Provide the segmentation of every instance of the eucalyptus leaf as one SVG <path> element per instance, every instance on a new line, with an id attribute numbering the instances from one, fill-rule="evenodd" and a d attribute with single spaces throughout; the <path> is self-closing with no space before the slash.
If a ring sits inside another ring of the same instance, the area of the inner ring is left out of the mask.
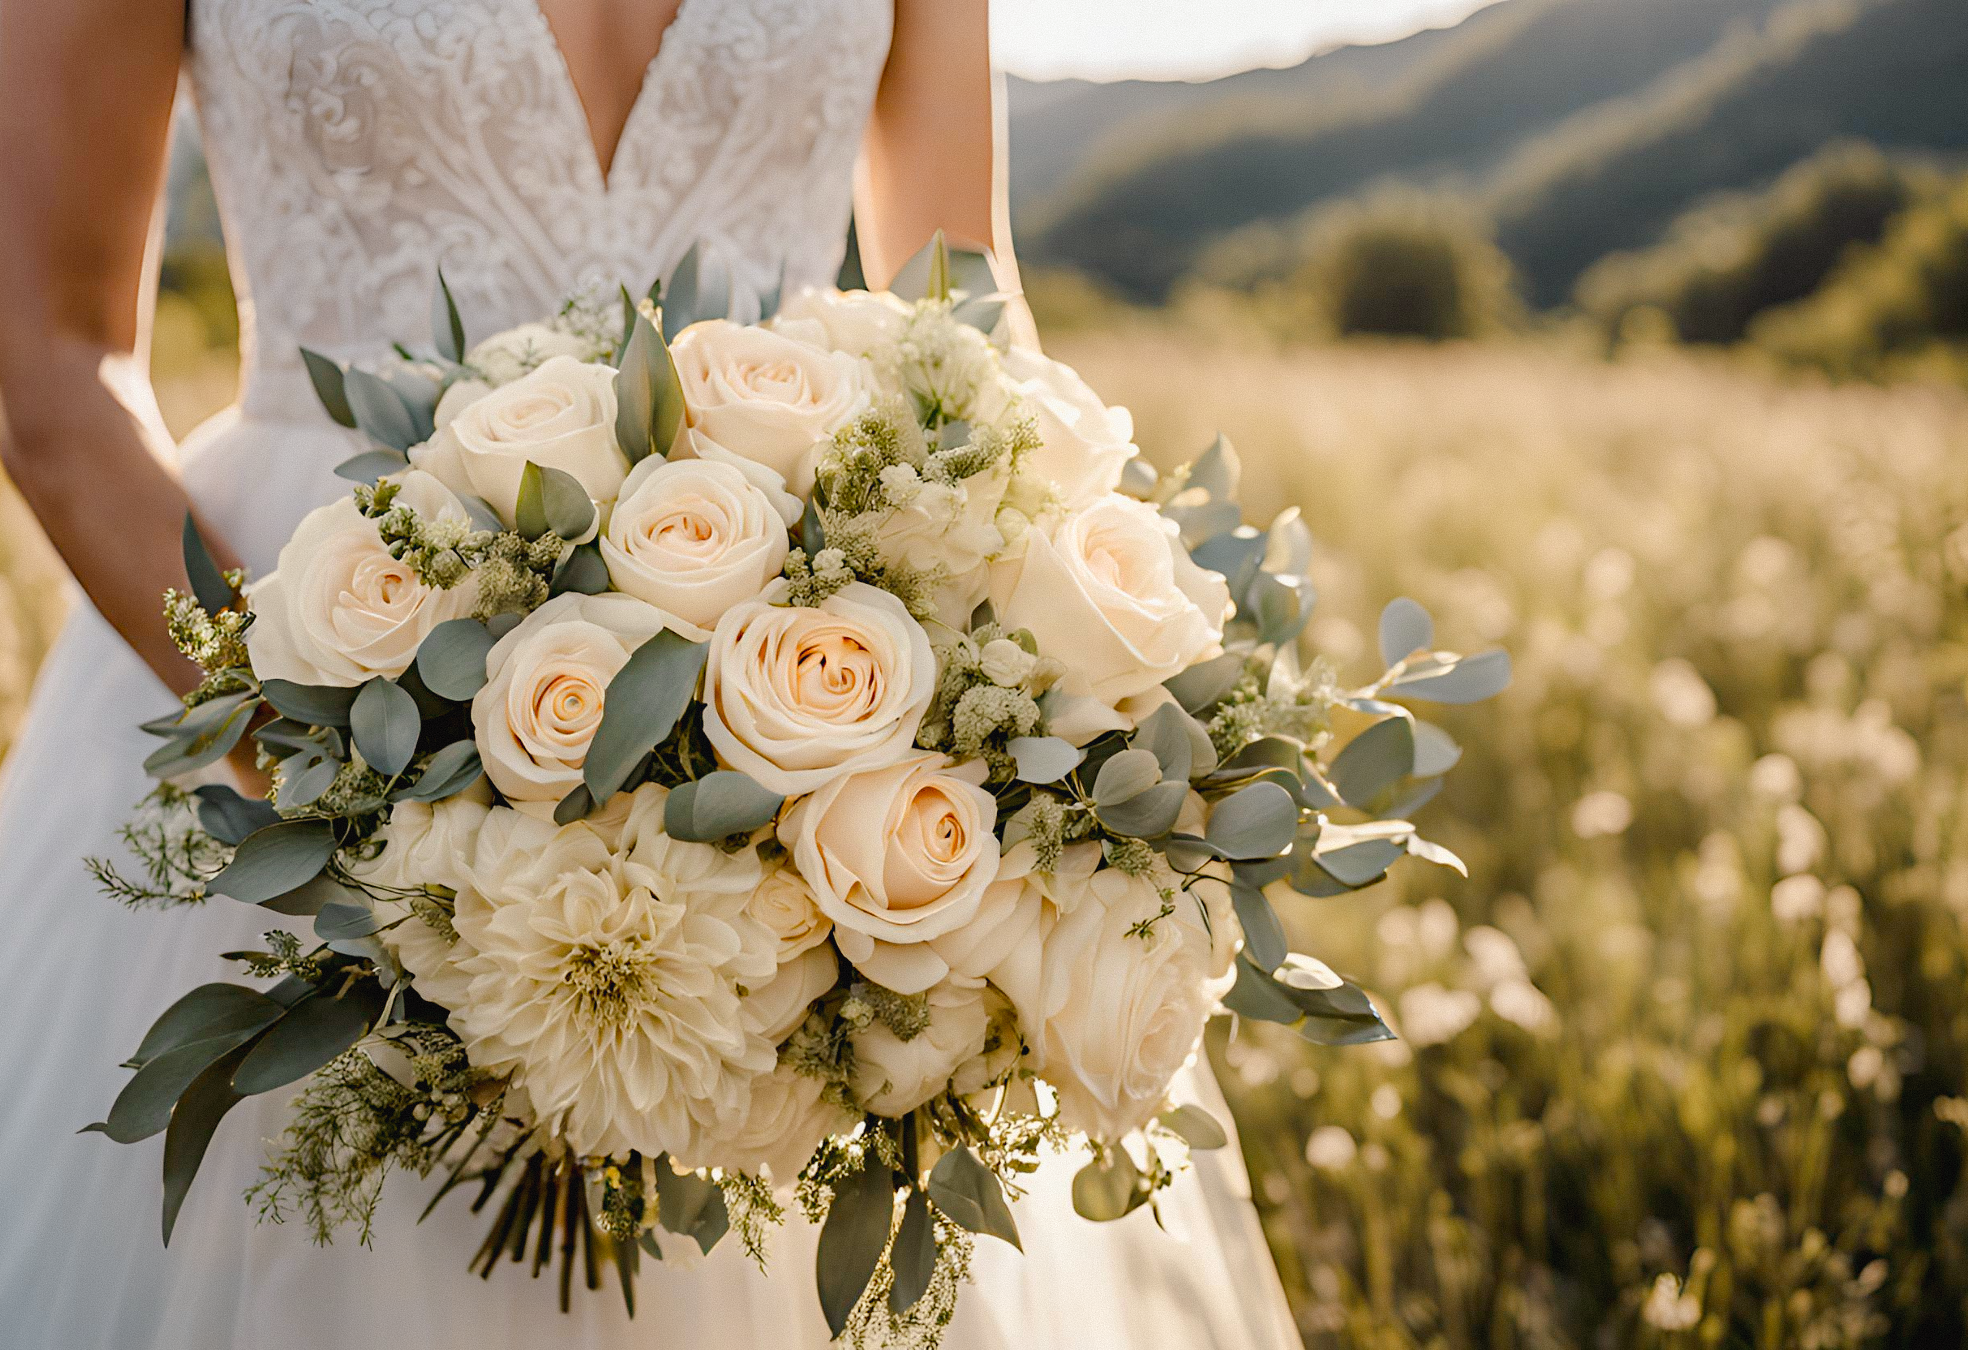
<path id="1" fill-rule="evenodd" d="M 344 761 L 324 755 L 312 754 L 290 758 L 282 762 L 275 774 L 279 798 L 285 806 L 296 808 L 313 805 L 331 788 L 344 765 Z"/>
<path id="2" fill-rule="evenodd" d="M 799 543 L 810 559 L 817 556 L 825 547 L 825 537 L 823 525 L 816 499 L 808 498 L 799 525 Z"/>
<path id="3" fill-rule="evenodd" d="M 1414 776 L 1424 778 L 1437 777 L 1448 772 L 1462 757 L 1462 749 L 1444 730 L 1429 723 L 1416 722 L 1413 726 L 1414 746 L 1414 763 L 1411 772 Z"/>
<path id="4" fill-rule="evenodd" d="M 266 679 L 261 686 L 261 696 L 282 716 L 311 727 L 320 726 L 346 727 L 349 723 L 350 711 L 361 687 L 310 686 L 279 679 Z"/>
<path id="5" fill-rule="evenodd" d="M 1131 743 L 1134 747 L 1150 751 L 1158 762 L 1162 779 L 1187 782 L 1193 775 L 1196 755 L 1195 721 L 1176 703 L 1164 703 L 1138 725 Z"/>
<path id="6" fill-rule="evenodd" d="M 1278 576 L 1259 571 L 1252 579 L 1241 608 L 1257 627 L 1259 640 L 1268 644 L 1281 644 L 1295 639 L 1310 616 L 1309 587 L 1303 578 Z"/>
<path id="7" fill-rule="evenodd" d="M 696 321 L 702 268 L 699 244 L 693 243 L 662 287 L 662 335 L 666 342 L 673 341 L 683 328 Z"/>
<path id="8" fill-rule="evenodd" d="M 1149 749 L 1131 748 L 1119 752 L 1102 764 L 1095 779 L 1092 792 L 1093 801 L 1100 808 L 1115 806 L 1133 799 L 1162 781 L 1162 770 L 1156 754 Z"/>
<path id="9" fill-rule="evenodd" d="M 232 787 L 220 784 L 206 784 L 193 790 L 199 805 L 196 809 L 201 828 L 227 845 L 236 846 L 255 831 L 278 822 L 280 817 L 274 807 L 264 800 L 245 797 Z"/>
<path id="10" fill-rule="evenodd" d="M 937 1249 L 929 1200 L 922 1190 L 911 1191 L 904 1207 L 903 1218 L 894 1238 L 890 1259 L 892 1278 L 887 1300 L 890 1310 L 899 1315 L 914 1307 L 928 1289 L 935 1269 Z"/>
<path id="11" fill-rule="evenodd" d="M 164 1194 L 162 1213 L 162 1236 L 167 1247 L 182 1205 L 220 1121 L 243 1097 L 229 1086 L 235 1067 L 248 1053 L 244 1045 L 208 1066 L 191 1084 L 173 1109 L 166 1135 L 163 1164 Z"/>
<path id="12" fill-rule="evenodd" d="M 258 705 L 258 700 L 249 693 L 244 692 L 211 700 L 188 712 L 180 722 L 178 735 L 152 752 L 143 762 L 144 771 L 155 777 L 168 778 L 194 770 L 215 762 L 230 752 L 244 734 Z"/>
<path id="13" fill-rule="evenodd" d="M 442 390 L 440 384 L 424 371 L 407 366 L 385 368 L 378 376 L 398 395 L 411 418 L 411 431 L 416 443 L 427 441 L 434 433 L 434 412 Z M 399 349 L 406 361 L 416 359 Z"/>
<path id="14" fill-rule="evenodd" d="M 302 346 L 300 353 L 318 399 L 332 420 L 342 426 L 353 429 L 358 425 L 347 398 L 343 368 L 333 360 Z"/>
<path id="15" fill-rule="evenodd" d="M 1232 595 L 1242 595 L 1250 585 L 1266 552 L 1268 538 L 1251 526 L 1239 523 L 1236 527 L 1205 540 L 1191 551 L 1192 560 L 1202 567 L 1222 575 L 1228 584 Z"/>
<path id="16" fill-rule="evenodd" d="M 1407 851 L 1411 855 L 1455 871 L 1466 878 L 1468 874 L 1467 866 L 1454 852 L 1441 845 L 1423 839 L 1417 834 L 1407 840 Z"/>
<path id="17" fill-rule="evenodd" d="M 254 1025 L 236 1025 L 164 1051 L 149 1059 L 119 1092 L 101 1131 L 117 1143 L 133 1143 L 167 1129 L 175 1105 L 192 1084 L 209 1066 L 252 1039 L 268 1024 L 263 1021 Z"/>
<path id="18" fill-rule="evenodd" d="M 610 589 L 610 575 L 604 558 L 597 544 L 590 542 L 575 546 L 556 567 L 550 589 L 550 596 L 571 593 L 598 595 Z"/>
<path id="19" fill-rule="evenodd" d="M 344 479 L 373 486 L 380 478 L 409 468 L 410 463 L 406 455 L 400 451 L 391 449 L 373 449 L 361 453 L 339 463 L 334 470 L 335 475 Z"/>
<path id="20" fill-rule="evenodd" d="M 781 307 L 784 294 L 787 271 L 786 263 L 783 258 L 773 285 L 759 294 L 759 322 L 764 323 L 775 317 Z"/>
<path id="21" fill-rule="evenodd" d="M 573 541 L 585 535 L 595 523 L 597 512 L 593 501 L 579 480 L 562 470 L 542 466 L 542 506 L 547 527 L 564 540 Z"/>
<path id="22" fill-rule="evenodd" d="M 401 773 L 415 755 L 422 728 L 422 718 L 412 697 L 392 681 L 378 677 L 372 679 L 361 688 L 350 710 L 350 730 L 356 749 L 372 769 L 391 779 Z"/>
<path id="23" fill-rule="evenodd" d="M 1249 954 L 1245 952 L 1236 961 L 1236 982 L 1222 1000 L 1224 1007 L 1240 1017 L 1293 1026 L 1303 1018 L 1303 1012 L 1286 994 L 1280 985 L 1253 962 Z"/>
<path id="24" fill-rule="evenodd" d="M 351 367 L 344 375 L 344 385 L 349 405 L 357 425 L 372 440 L 381 445 L 400 451 L 407 451 L 421 441 L 416 420 L 402 394 L 386 380 L 370 372 Z"/>
<path id="25" fill-rule="evenodd" d="M 1241 653 L 1228 653 L 1193 666 L 1164 682 L 1164 686 L 1184 709 L 1192 715 L 1199 715 L 1229 692 L 1242 676 L 1245 662 Z"/>
<path id="26" fill-rule="evenodd" d="M 871 1151 L 860 1170 L 836 1183 L 831 1206 L 819 1235 L 816 1262 L 817 1287 L 823 1314 L 834 1337 L 840 1337 L 854 1308 L 871 1281 L 887 1247 L 893 1215 L 894 1175 Z"/>
<path id="27" fill-rule="evenodd" d="M 1230 888 L 1234 908 L 1245 939 L 1245 950 L 1253 962 L 1262 969 L 1274 969 L 1289 952 L 1288 942 L 1275 911 L 1261 890 L 1243 884 L 1233 884 Z"/>
<path id="28" fill-rule="evenodd" d="M 1215 501 L 1227 501 L 1236 499 L 1241 477 L 1241 460 L 1228 438 L 1219 434 L 1209 448 L 1185 469 L 1184 483 L 1186 489 L 1200 489 Z"/>
<path id="29" fill-rule="evenodd" d="M 1389 686 L 1387 692 L 1394 695 L 1445 704 L 1464 704 L 1482 701 L 1502 692 L 1510 683 L 1512 671 L 1509 654 L 1501 649 L 1461 658 L 1449 665 L 1420 673 L 1404 675 Z"/>
<path id="30" fill-rule="evenodd" d="M 737 770 L 715 770 L 702 778 L 680 785 L 671 791 L 665 805 L 665 831 L 670 837 L 688 842 L 712 842 L 761 828 L 774 820 L 785 799 Z"/>
<path id="31" fill-rule="evenodd" d="M 1368 839 L 1355 844 L 1315 853 L 1314 858 L 1318 866 L 1349 888 L 1359 888 L 1379 879 L 1395 861 L 1406 854 L 1406 843 L 1380 839 Z"/>
<path id="32" fill-rule="evenodd" d="M 1157 1117 L 1160 1124 L 1183 1139 L 1193 1150 L 1206 1151 L 1226 1147 L 1229 1141 L 1227 1133 L 1219 1122 L 1201 1107 L 1193 1104 L 1184 1104 Z"/>
<path id="33" fill-rule="evenodd" d="M 632 464 L 650 455 L 668 456 L 682 430 L 685 408 L 680 381 L 660 328 L 638 312 L 615 386 L 618 394 L 617 439 Z"/>
<path id="34" fill-rule="evenodd" d="M 198 986 L 178 999 L 152 1025 L 126 1067 L 139 1068 L 169 1050 L 246 1028 L 257 1030 L 269 1024 L 283 1012 L 282 1006 L 258 991 L 239 985 L 216 982 Z"/>
<path id="35" fill-rule="evenodd" d="M 1412 721 L 1405 717 L 1386 718 L 1366 728 L 1342 749 L 1329 768 L 1330 779 L 1348 805 L 1363 809 L 1383 792 L 1414 771 L 1416 747 Z"/>
<path id="36" fill-rule="evenodd" d="M 594 809 L 595 799 L 585 783 L 580 783 L 568 792 L 556 805 L 553 814 L 555 825 L 566 826 L 586 818 Z"/>
<path id="37" fill-rule="evenodd" d="M 1259 781 L 1242 788 L 1212 806 L 1204 838 L 1227 858 L 1244 860 L 1276 857 L 1291 848 L 1299 820 L 1299 809 L 1291 794 L 1275 782 Z"/>
<path id="38" fill-rule="evenodd" d="M 1148 1192 L 1137 1167 L 1124 1149 L 1116 1147 L 1110 1150 L 1105 1161 L 1096 1160 L 1083 1166 L 1072 1181 L 1072 1199 L 1075 1212 L 1084 1218 L 1098 1222 L 1107 1222 L 1122 1218 L 1147 1200 Z"/>
<path id="39" fill-rule="evenodd" d="M 415 666 L 426 688 L 443 698 L 459 702 L 469 701 L 487 681 L 487 657 L 495 641 L 485 624 L 473 618 L 458 618 L 442 622 L 433 627 L 418 649 Z"/>
<path id="40" fill-rule="evenodd" d="M 290 892 L 318 875 L 334 853 L 338 842 L 331 822 L 319 819 L 285 820 L 252 833 L 240 844 L 231 862 L 208 884 L 212 891 L 255 905 Z"/>
<path id="41" fill-rule="evenodd" d="M 294 916 L 312 917 L 328 904 L 340 902 L 353 903 L 361 901 L 360 894 L 325 874 L 311 878 L 297 887 L 261 903 L 261 907 L 272 912 Z"/>
<path id="42" fill-rule="evenodd" d="M 524 465 L 514 511 L 514 529 L 526 540 L 535 540 L 546 534 L 550 527 L 547 519 L 545 501 L 545 476 L 540 466 L 530 460 Z"/>
<path id="43" fill-rule="evenodd" d="M 960 1146 L 945 1153 L 931 1171 L 926 1189 L 938 1210 L 968 1232 L 997 1237 L 1022 1251 L 1022 1246 L 1012 1213 L 997 1178 L 969 1146 Z"/>
<path id="44" fill-rule="evenodd" d="M 235 597 L 233 589 L 214 560 L 191 513 L 187 511 L 183 524 L 181 538 L 184 565 L 193 594 L 201 607 L 214 614 L 230 605 Z"/>
<path id="45" fill-rule="evenodd" d="M 1046 784 L 1058 782 L 1072 772 L 1085 758 L 1084 752 L 1059 736 L 1015 737 L 1008 742 L 1007 748 L 1014 760 L 1016 780 L 1027 783 Z"/>
<path id="46" fill-rule="evenodd" d="M 277 1089 L 312 1074 L 355 1045 L 367 1033 L 380 1009 L 351 993 L 337 999 L 319 993 L 298 1002 L 252 1047 L 233 1075 L 232 1086 L 239 1094 L 252 1095 Z"/>
<path id="47" fill-rule="evenodd" d="M 412 786 L 393 795 L 395 801 L 435 802 L 453 796 L 471 786 L 483 773 L 483 765 L 475 741 L 464 738 L 442 748 L 430 757 L 423 772 Z"/>
<path id="48" fill-rule="evenodd" d="M 697 1173 L 680 1173 L 665 1159 L 659 1159 L 656 1166 L 659 1221 L 667 1230 L 695 1240 L 703 1254 L 708 1255 L 729 1229 L 729 1216 L 722 1189 L 713 1181 Z"/>
<path id="49" fill-rule="evenodd" d="M 440 265 L 437 269 L 437 283 L 432 300 L 432 320 L 434 343 L 438 352 L 452 362 L 463 362 L 468 345 L 464 326 L 453 296 Z"/>
<path id="50" fill-rule="evenodd" d="M 1415 652 L 1431 648 L 1434 638 L 1434 623 L 1425 609 L 1411 598 L 1399 597 L 1389 602 L 1381 613 L 1378 626 L 1378 641 L 1383 663 L 1390 667 Z"/>
<path id="51" fill-rule="evenodd" d="M 503 531 L 506 527 L 492 507 L 481 497 L 474 494 L 460 492 L 454 494 L 469 518 L 474 529 L 497 533 Z"/>
<path id="52" fill-rule="evenodd" d="M 640 645 L 611 680 L 605 693 L 602 719 L 589 746 L 584 767 L 584 782 L 598 803 L 605 803 L 620 788 L 639 759 L 667 738 L 692 698 L 706 658 L 707 644 L 693 643 L 666 629 Z"/>
<path id="53" fill-rule="evenodd" d="M 1116 834 L 1146 839 L 1159 838 L 1171 830 L 1180 814 L 1189 790 L 1187 784 L 1163 782 L 1156 785 L 1123 802 L 1099 808 L 1097 814 L 1101 822 Z"/>
<path id="54" fill-rule="evenodd" d="M 336 901 L 325 905 L 315 916 L 314 934 L 325 942 L 367 936 L 380 930 L 381 920 L 368 905 L 350 901 Z"/>

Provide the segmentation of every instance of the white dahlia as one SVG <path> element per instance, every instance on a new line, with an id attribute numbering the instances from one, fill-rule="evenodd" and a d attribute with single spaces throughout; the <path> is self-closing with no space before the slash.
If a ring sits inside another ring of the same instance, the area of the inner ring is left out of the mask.
<path id="1" fill-rule="evenodd" d="M 775 1068 L 774 1047 L 740 1011 L 744 989 L 763 985 L 777 971 L 775 933 L 747 914 L 746 903 L 761 878 L 757 856 L 672 840 L 661 829 L 666 790 L 652 785 L 620 797 L 593 818 L 563 827 L 501 807 L 490 812 L 479 834 L 468 883 L 459 889 L 453 923 L 458 937 L 445 963 L 465 980 L 450 1017 L 476 1065 L 511 1076 L 526 1091 L 540 1122 L 581 1155 L 693 1153 L 706 1131 L 722 1132 L 748 1116 L 753 1080 Z"/>

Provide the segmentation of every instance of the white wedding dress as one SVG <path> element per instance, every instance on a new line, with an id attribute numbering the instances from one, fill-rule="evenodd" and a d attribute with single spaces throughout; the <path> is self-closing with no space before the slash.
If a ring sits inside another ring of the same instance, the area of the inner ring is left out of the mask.
<path id="1" fill-rule="evenodd" d="M 348 489 L 330 470 L 357 447 L 319 411 L 297 352 L 302 344 L 342 357 L 375 355 L 391 340 L 427 341 L 432 283 L 440 261 L 470 330 L 481 334 L 547 313 L 577 286 L 623 282 L 639 292 L 695 243 L 733 280 L 738 318 L 784 270 L 789 285 L 828 282 L 841 258 L 853 159 L 889 42 L 889 0 L 686 0 L 652 64 L 605 182 L 568 72 L 535 0 L 192 0 L 188 69 L 242 304 L 242 403 L 189 436 L 182 471 L 202 510 L 260 574 L 303 512 Z M 559 1313 L 553 1283 L 506 1263 L 485 1283 L 465 1271 L 485 1224 L 458 1195 L 415 1225 L 431 1183 L 393 1178 L 367 1250 L 351 1235 L 317 1250 L 299 1225 L 258 1224 L 241 1196 L 284 1117 L 280 1095 L 251 1100 L 223 1123 L 167 1251 L 159 1240 L 161 1137 L 126 1147 L 76 1129 L 103 1116 L 127 1074 L 116 1067 L 160 1011 L 195 984 L 239 976 L 217 953 L 251 944 L 276 917 L 218 898 L 196 911 L 130 913 L 95 890 L 82 859 L 121 853 L 114 832 L 146 790 L 137 722 L 169 709 L 171 698 L 99 617 L 82 603 L 46 664 L 0 800 L 0 1343 L 21 1350 L 338 1350 L 354 1347 L 790 1350 L 827 1343 L 812 1285 L 813 1233 L 798 1224 L 779 1234 L 767 1276 L 730 1241 L 691 1268 L 645 1262 L 632 1322 L 613 1283 Z M 1144 1210 L 1117 1224 L 1090 1225 L 1070 1210 L 1071 1159 L 1046 1167 L 1018 1211 L 1025 1255 L 984 1238 L 947 1343 L 951 1350 L 1273 1350 L 1298 1344 L 1234 1148 L 1207 1155 L 1161 1202 L 1167 1233 Z M 1206 1070 L 1184 1089 L 1227 1119 Z"/>

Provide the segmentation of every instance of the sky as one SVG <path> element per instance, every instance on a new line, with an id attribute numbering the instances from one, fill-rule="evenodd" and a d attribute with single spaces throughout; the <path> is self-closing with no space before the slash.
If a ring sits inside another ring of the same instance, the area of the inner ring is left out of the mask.
<path id="1" fill-rule="evenodd" d="M 1292 66 L 1316 51 L 1343 44 L 1388 41 L 1427 27 L 1452 24 L 1495 0 L 991 0 L 995 60 L 1011 73 L 1032 79 L 1081 78 L 1103 80 L 1126 78 L 1205 79 L 1257 66 Z"/>

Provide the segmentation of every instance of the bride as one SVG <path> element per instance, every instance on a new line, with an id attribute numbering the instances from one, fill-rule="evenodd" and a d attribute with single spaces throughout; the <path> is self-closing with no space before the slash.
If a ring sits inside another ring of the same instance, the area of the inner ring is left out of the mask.
<path id="1" fill-rule="evenodd" d="M 0 381 L 8 427 L 4 463 L 87 594 L 43 670 L 0 802 L 0 1336 L 23 1350 L 224 1350 L 228 1347 L 819 1346 L 827 1339 L 811 1284 L 812 1231 L 782 1232 L 767 1276 L 729 1242 L 692 1268 L 645 1266 L 637 1322 L 610 1295 L 578 1300 L 571 1315 L 510 1266 L 482 1285 L 464 1270 L 479 1220 L 449 1201 L 413 1233 L 421 1196 L 404 1185 L 384 1201 L 373 1244 L 312 1249 L 299 1228 L 259 1222 L 241 1199 L 284 1106 L 263 1097 L 230 1118 L 165 1250 L 158 1237 L 158 1142 L 125 1148 L 75 1130 L 103 1113 L 124 1078 L 114 1063 L 179 991 L 236 973 L 211 954 L 251 943 L 267 916 L 219 898 L 192 917 L 126 912 L 95 892 L 82 860 L 119 851 L 115 829 L 145 790 L 139 722 L 197 679 L 166 638 L 157 603 L 164 586 L 184 584 L 177 534 L 188 504 L 238 561 L 263 574 L 300 515 L 348 488 L 329 472 L 352 446 L 318 410 L 297 349 L 354 357 L 423 330 L 437 265 L 480 332 L 510 326 L 597 282 L 645 287 L 696 244 L 731 280 L 739 320 L 774 283 L 826 285 L 840 263 L 852 189 L 867 272 L 884 279 L 937 228 L 1011 252 L 995 202 L 985 0 L 0 0 Z M 1094 1226 L 1070 1212 L 1070 1159 L 1043 1168 L 1018 1217 L 1026 1252 L 982 1243 L 948 1346 L 1274 1350 L 1297 1342 L 1232 1149 L 1204 1155 L 1152 1216 Z M 241 402 L 172 448 L 145 377 L 160 173 L 181 69 L 197 107 L 242 305 Z"/>

